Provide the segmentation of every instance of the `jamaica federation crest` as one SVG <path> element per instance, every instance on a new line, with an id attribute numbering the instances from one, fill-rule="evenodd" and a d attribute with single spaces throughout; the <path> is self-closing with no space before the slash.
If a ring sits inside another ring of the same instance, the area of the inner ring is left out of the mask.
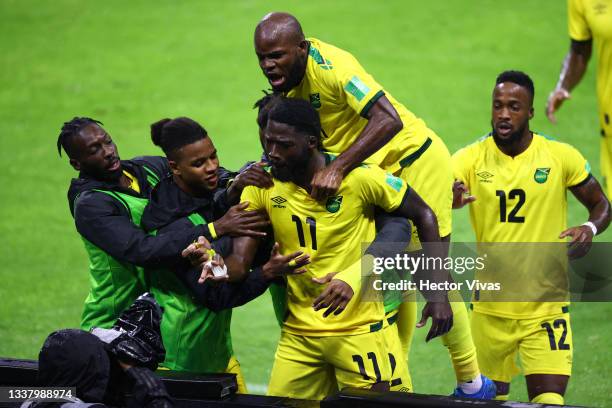
<path id="1" fill-rule="evenodd" d="M 327 199 L 326 206 L 327 211 L 331 213 L 335 213 L 339 211 L 342 202 L 343 196 L 332 196 Z"/>
<path id="2" fill-rule="evenodd" d="M 542 184 L 546 182 L 551 169 L 549 168 L 537 168 L 534 174 L 534 179 L 537 183 Z"/>

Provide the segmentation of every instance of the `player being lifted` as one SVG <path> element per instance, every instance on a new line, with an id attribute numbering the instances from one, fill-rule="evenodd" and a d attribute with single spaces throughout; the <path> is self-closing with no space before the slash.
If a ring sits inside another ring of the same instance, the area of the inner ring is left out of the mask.
<path id="1" fill-rule="evenodd" d="M 249 209 L 265 210 L 269 216 L 277 243 L 276 247 L 283 255 L 294 254 L 298 251 L 308 254 L 310 261 L 303 274 L 287 277 L 287 312 L 277 350 L 269 387 L 269 394 L 319 400 L 340 388 L 348 386 L 363 387 L 391 385 L 392 390 L 404 387 L 397 379 L 405 377 L 402 364 L 397 364 L 401 348 L 397 334 L 393 337 L 390 324 L 385 319 L 382 302 L 360 301 L 361 274 L 357 269 L 346 268 L 361 259 L 361 243 L 373 241 L 375 233 L 374 206 L 412 220 L 423 238 L 430 242 L 440 242 L 435 214 L 406 183 L 374 166 L 359 166 L 342 181 L 336 195 L 322 202 L 310 197 L 312 176 L 335 158 L 318 150 L 320 130 L 319 116 L 309 103 L 298 99 L 279 98 L 271 106 L 264 134 L 264 145 L 274 179 L 274 187 L 267 189 L 246 187 L 241 200 L 249 202 Z M 425 297 L 435 301 L 428 302 L 423 313 L 424 319 L 432 317 L 431 336 L 447 332 L 453 318 L 445 293 L 430 294 Z M 239 260 L 239 267 L 247 271 L 258 244 L 256 238 L 244 237 L 235 239 L 233 253 L 225 262 L 230 269 L 236 267 L 234 260 Z M 430 278 L 442 281 L 445 277 L 434 273 Z M 330 281 L 326 278 L 330 272 L 340 272 Z"/>
<path id="2" fill-rule="evenodd" d="M 312 179 L 310 196 L 320 201 L 336 194 L 344 178 L 362 162 L 372 163 L 399 177 L 423 195 L 424 200 L 437 216 L 440 235 L 445 242 L 450 241 L 451 225 L 452 187 L 453 179 L 449 153 L 443 142 L 425 123 L 387 93 L 361 66 L 351 54 L 314 38 L 305 38 L 299 22 L 291 15 L 284 13 L 269 13 L 256 26 L 254 41 L 260 67 L 275 93 L 306 100 L 319 112 L 323 135 L 322 142 L 323 150 L 338 155 L 337 159 L 317 171 Z M 450 352 L 458 384 L 455 395 L 479 398 L 491 398 L 495 395 L 492 381 L 481 377 L 470 332 L 466 309 L 462 302 L 453 302 L 454 323 L 451 331 L 442 338 Z M 416 321 L 416 303 L 406 302 L 400 306 L 398 326 L 406 357 Z"/>
<path id="3" fill-rule="evenodd" d="M 533 116 L 534 85 L 531 79 L 523 72 L 505 71 L 497 77 L 492 100 L 492 134 L 458 151 L 452 158 L 456 178 L 454 207 L 458 208 L 470 202 L 470 217 L 478 242 L 563 242 L 566 237 L 571 237 L 569 256 L 585 255 L 595 234 L 606 229 L 610 221 L 610 205 L 598 182 L 590 173 L 590 166 L 580 153 L 570 145 L 552 140 L 529 130 L 529 121 Z M 529 397 L 532 402 L 543 403 L 564 404 L 563 397 L 571 371 L 573 343 L 567 302 L 477 302 L 473 303 L 472 330 L 482 372 L 496 382 L 499 399 L 508 399 L 510 379 L 519 372 L 514 362 L 518 352 L 526 378 Z M 589 219 L 585 224 L 566 229 L 567 207 L 566 189 L 570 190 L 589 211 Z M 524 284 L 526 290 L 536 289 L 544 295 L 550 290 L 545 282 L 534 278 Z M 467 196 L 468 190 L 474 196 Z"/>

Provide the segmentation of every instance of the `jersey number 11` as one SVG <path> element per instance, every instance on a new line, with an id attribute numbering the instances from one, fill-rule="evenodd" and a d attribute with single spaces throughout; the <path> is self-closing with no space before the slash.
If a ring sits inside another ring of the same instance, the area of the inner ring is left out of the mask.
<path id="1" fill-rule="evenodd" d="M 311 239 L 311 247 L 313 250 L 317 250 L 316 223 L 316 220 L 311 217 L 306 217 L 306 224 L 309 226 Z M 302 222 L 300 218 L 296 215 L 292 215 L 292 220 L 296 225 L 299 244 L 302 247 L 306 247 L 305 238 Z"/>

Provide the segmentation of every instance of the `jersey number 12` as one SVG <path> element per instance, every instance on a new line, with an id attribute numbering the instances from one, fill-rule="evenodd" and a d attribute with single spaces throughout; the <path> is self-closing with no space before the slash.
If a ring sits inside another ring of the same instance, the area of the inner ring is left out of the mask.
<path id="1" fill-rule="evenodd" d="M 517 216 L 518 212 L 524 204 L 526 199 L 526 195 L 524 190 L 520 189 L 512 189 L 508 194 L 508 198 L 506 198 L 506 193 L 502 190 L 496 190 L 496 196 L 498 196 L 500 201 L 500 222 L 521 223 L 525 222 L 525 216 Z M 507 201 L 518 199 L 518 201 L 512 210 L 507 214 Z"/>

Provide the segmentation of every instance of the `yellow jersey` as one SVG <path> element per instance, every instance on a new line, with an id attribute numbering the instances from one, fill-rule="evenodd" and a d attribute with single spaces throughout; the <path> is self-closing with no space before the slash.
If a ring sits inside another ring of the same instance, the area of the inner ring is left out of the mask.
<path id="1" fill-rule="evenodd" d="M 460 150 L 453 155 L 453 166 L 455 178 L 465 183 L 476 200 L 469 205 L 471 223 L 478 243 L 564 243 L 564 239 L 559 239 L 559 234 L 567 228 L 567 188 L 578 185 L 587 180 L 590 174 L 590 166 L 581 154 L 571 146 L 534 133 L 530 146 L 522 153 L 514 157 L 506 155 L 499 149 L 490 135 Z M 481 245 L 489 252 L 496 251 L 496 258 L 502 262 L 477 276 L 481 281 L 494 280 L 511 289 L 523 291 L 526 299 L 546 299 L 546 294 L 558 289 L 565 291 L 567 262 L 564 245 L 503 245 Z M 486 302 L 482 297 L 479 302 L 474 302 L 474 310 L 504 317 L 516 318 L 560 313 L 560 307 L 568 303 L 546 302 L 541 303 L 515 302 Z M 494 293 L 487 299 L 495 299 Z M 542 251 L 547 251 L 545 257 Z"/>
<path id="2" fill-rule="evenodd" d="M 602 131 L 606 129 L 612 132 L 612 15 L 612 0 L 568 0 L 568 17 L 569 35 L 573 40 L 582 41 L 593 39 L 598 59 L 597 76 L 597 91 Z M 606 133 L 607 138 L 612 136 Z"/>
<path id="3" fill-rule="evenodd" d="M 244 189 L 241 200 L 249 202 L 249 209 L 265 210 L 270 218 L 276 242 L 280 244 L 280 252 L 284 255 L 300 250 L 310 255 L 311 263 L 306 266 L 307 273 L 287 277 L 287 303 L 288 313 L 282 329 L 292 334 L 312 336 L 328 336 L 367 333 L 381 328 L 380 323 L 384 318 L 384 308 L 382 302 L 364 301 L 360 299 L 361 270 L 350 267 L 360 260 L 362 253 L 362 244 L 372 242 L 375 236 L 374 211 L 375 205 L 390 213 L 399 207 L 408 188 L 405 182 L 375 166 L 363 165 L 350 172 L 342 182 L 337 194 L 324 201 L 316 201 L 302 188 L 291 182 L 282 182 L 276 179 L 272 188 L 265 189 L 249 186 Z M 312 282 L 312 277 L 322 277 L 331 272 L 340 272 L 336 277 L 350 284 L 355 294 L 342 314 L 322 318 L 323 310 L 315 312 L 312 306 L 314 300 L 322 291 L 324 286 Z"/>
<path id="4" fill-rule="evenodd" d="M 285 94 L 290 97 L 308 100 L 319 113 L 322 127 L 322 143 L 324 150 L 336 154 L 342 153 L 352 145 L 367 124 L 367 115 L 372 105 L 382 96 L 386 96 L 398 113 L 403 123 L 403 129 L 388 143 L 366 161 L 393 173 L 410 164 L 410 155 L 426 144 L 428 138 L 439 138 L 426 125 L 424 121 L 418 118 L 390 95 L 363 68 L 350 53 L 314 38 L 307 38 L 310 43 L 305 75 L 300 84 Z"/>

